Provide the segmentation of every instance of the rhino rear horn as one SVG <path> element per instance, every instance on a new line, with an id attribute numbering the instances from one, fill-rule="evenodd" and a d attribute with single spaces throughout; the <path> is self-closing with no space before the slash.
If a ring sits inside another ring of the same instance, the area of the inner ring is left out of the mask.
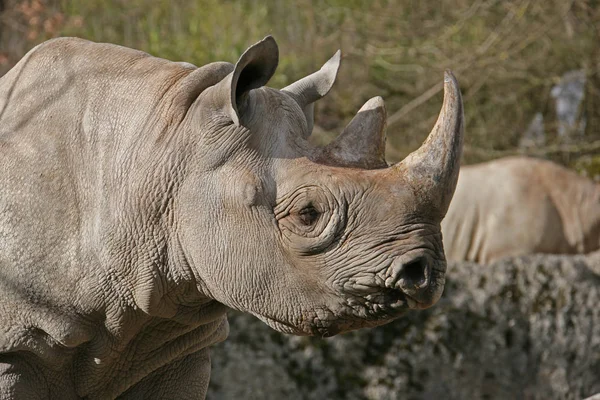
<path id="1" fill-rule="evenodd" d="M 297 81 L 282 89 L 282 91 L 286 92 L 297 102 L 304 113 L 306 118 L 308 129 L 308 135 L 311 134 L 314 122 L 314 102 L 325 96 L 331 89 L 335 81 L 341 60 L 341 52 L 339 49 L 318 71 Z"/>
<path id="2" fill-rule="evenodd" d="M 362 168 L 369 169 L 384 168 L 388 166 L 385 160 L 386 124 L 386 110 L 382 97 L 374 97 L 364 104 L 357 114 L 338 137 L 323 149 L 320 162 L 341 166 Z"/>
<path id="3" fill-rule="evenodd" d="M 274 74 L 278 64 L 279 56 L 279 52 L 277 44 L 272 36 L 268 36 L 259 42 L 249 47 L 238 60 L 230 77 L 230 104 L 232 109 L 230 113 L 233 120 L 236 124 L 240 124 L 240 118 L 244 111 L 246 104 L 246 97 L 250 90 L 264 86 Z"/>
<path id="4" fill-rule="evenodd" d="M 458 82 L 450 71 L 446 71 L 444 82 L 444 99 L 442 109 L 434 126 L 428 137 L 419 149 L 410 154 L 401 162 L 393 166 L 392 170 L 401 172 L 415 188 L 419 188 L 419 195 L 439 212 L 441 216 L 445 215 L 454 192 L 458 178 L 464 133 L 464 122 L 462 98 Z"/>

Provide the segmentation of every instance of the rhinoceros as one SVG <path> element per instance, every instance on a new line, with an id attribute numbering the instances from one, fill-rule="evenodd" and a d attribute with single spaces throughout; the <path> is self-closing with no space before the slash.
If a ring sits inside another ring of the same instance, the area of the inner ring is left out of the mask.
<path id="1" fill-rule="evenodd" d="M 590 252 L 600 248 L 600 185 L 564 167 L 550 161 L 529 157 L 515 156 L 498 159 L 485 163 L 462 167 L 453 201 L 442 224 L 443 242 L 448 259 L 454 261 L 470 261 L 487 263 L 504 257 L 535 253 L 573 254 Z"/>
<path id="2" fill-rule="evenodd" d="M 228 336 L 227 309 L 251 313 L 276 330 L 289 334 L 329 336 L 355 329 L 388 323 L 409 310 L 429 307 L 439 299 L 444 286 L 446 265 L 440 229 L 457 181 L 463 134 L 462 102 L 458 84 L 450 72 L 445 75 L 445 94 L 440 116 L 424 145 L 400 163 L 389 166 L 384 159 L 385 111 L 381 97 L 371 98 L 332 144 L 317 148 L 307 141 L 313 125 L 313 105 L 332 88 L 340 62 L 339 51 L 319 70 L 280 90 L 265 87 L 278 65 L 278 47 L 271 36 L 246 49 L 235 65 L 220 61 L 200 67 L 156 58 L 136 50 L 72 38 L 49 40 L 30 51 L 0 82 L 0 398 L 91 398 L 204 398 L 210 375 L 209 347 Z"/>

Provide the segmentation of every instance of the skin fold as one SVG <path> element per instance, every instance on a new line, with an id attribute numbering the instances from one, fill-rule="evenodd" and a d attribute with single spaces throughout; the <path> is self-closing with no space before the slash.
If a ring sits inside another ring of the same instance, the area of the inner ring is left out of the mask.
<path id="1" fill-rule="evenodd" d="M 339 52 L 318 71 L 281 90 L 264 87 L 277 68 L 278 47 L 270 36 L 247 49 L 235 65 L 219 62 L 200 67 L 167 61 L 131 49 L 72 38 L 54 39 L 32 49 L 0 82 L 0 399 L 204 398 L 210 375 L 209 346 L 228 337 L 227 308 L 252 313 L 276 330 L 291 334 L 328 336 L 354 329 L 385 324 L 409 310 L 430 307 L 441 297 L 447 269 L 439 229 L 457 183 L 463 131 L 462 104 L 458 84 L 450 72 L 446 73 L 444 102 L 440 116 L 425 144 L 400 163 L 388 167 L 383 156 L 385 140 L 385 109 L 381 98 L 370 99 L 333 144 L 320 149 L 307 143 L 312 129 L 313 103 L 330 91 L 341 60 Z"/>

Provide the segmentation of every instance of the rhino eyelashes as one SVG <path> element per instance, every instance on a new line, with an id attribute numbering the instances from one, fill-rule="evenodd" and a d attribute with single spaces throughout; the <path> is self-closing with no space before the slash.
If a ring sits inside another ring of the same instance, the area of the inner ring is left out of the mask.
<path id="1" fill-rule="evenodd" d="M 295 234 L 307 238 L 317 239 L 328 226 L 336 211 L 334 210 L 326 210 L 322 212 L 318 211 L 314 206 L 310 205 L 310 206 L 303 207 L 297 211 L 292 211 L 281 220 L 280 224 L 288 229 Z"/>
<path id="2" fill-rule="evenodd" d="M 300 210 L 297 214 L 300 221 L 303 225 L 309 226 L 315 224 L 319 218 L 321 213 L 311 204 Z"/>
<path id="3" fill-rule="evenodd" d="M 280 230 L 289 247 L 301 255 L 313 255 L 326 251 L 337 243 L 346 227 L 346 211 L 347 205 L 338 201 L 332 193 L 317 186 L 305 186 L 285 196 L 275 208 L 275 215 Z"/>

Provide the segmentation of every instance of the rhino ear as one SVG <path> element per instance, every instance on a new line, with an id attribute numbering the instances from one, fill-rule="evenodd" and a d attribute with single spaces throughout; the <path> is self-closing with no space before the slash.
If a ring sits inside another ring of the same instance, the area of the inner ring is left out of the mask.
<path id="1" fill-rule="evenodd" d="M 276 43 L 272 36 L 268 36 L 250 47 L 245 51 L 237 62 L 231 75 L 230 88 L 230 102 L 231 108 L 230 113 L 234 123 L 238 124 L 246 106 L 247 95 L 252 90 L 264 86 L 274 74 L 278 64 L 279 51 Z"/>
<path id="2" fill-rule="evenodd" d="M 314 103 L 326 95 L 330 90 L 334 83 L 340 66 L 341 58 L 341 52 L 339 49 L 318 71 L 295 82 L 281 90 L 289 94 L 299 104 L 305 115 L 308 127 L 308 134 L 310 135 L 312 131 L 314 123 Z"/>

